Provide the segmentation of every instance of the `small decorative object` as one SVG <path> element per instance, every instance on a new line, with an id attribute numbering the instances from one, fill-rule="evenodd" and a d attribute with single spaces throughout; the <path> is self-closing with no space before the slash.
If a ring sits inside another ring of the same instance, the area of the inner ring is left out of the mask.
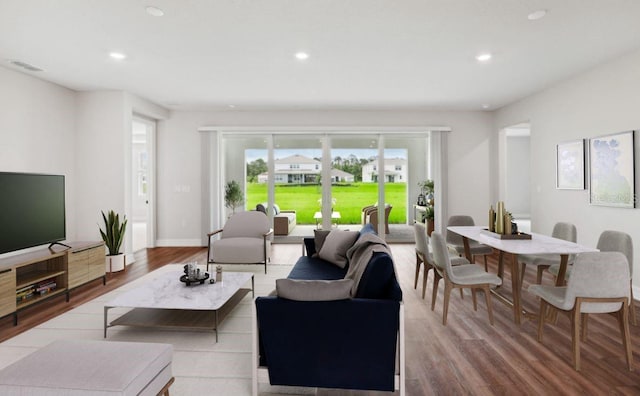
<path id="1" fill-rule="evenodd" d="M 493 206 L 491 206 L 489 212 L 489 224 L 488 222 L 489 231 L 494 232 L 495 230 L 496 213 L 495 212 L 493 208 Z"/>
<path id="2" fill-rule="evenodd" d="M 421 194 L 418 195 L 417 202 L 416 204 L 419 206 L 426 206 L 426 199 L 425 195 L 421 193 Z"/>
<path id="3" fill-rule="evenodd" d="M 493 206 L 490 207 L 489 214 L 489 225 L 488 229 L 483 229 L 480 233 L 498 239 L 503 239 L 508 240 L 512 239 L 519 240 L 529 240 L 533 237 L 529 234 L 518 232 L 517 224 L 513 220 L 513 215 L 509 212 L 505 210 L 503 201 L 499 201 L 496 206 L 497 209 L 494 213 Z"/>
<path id="4" fill-rule="evenodd" d="M 497 205 L 496 214 L 496 221 L 495 232 L 498 234 L 504 234 L 504 213 L 505 215 L 504 202 L 502 201 L 498 201 Z"/>
<path id="5" fill-rule="evenodd" d="M 216 270 L 216 278 L 215 276 L 216 282 L 222 282 L 222 267 L 221 265 L 217 265 Z"/>
<path id="6" fill-rule="evenodd" d="M 199 268 L 197 262 L 191 262 L 184 265 L 184 270 L 185 274 L 180 277 L 180 281 L 185 283 L 188 287 L 192 284 L 203 284 L 209 278 L 209 274 L 205 272 L 201 272 Z"/>

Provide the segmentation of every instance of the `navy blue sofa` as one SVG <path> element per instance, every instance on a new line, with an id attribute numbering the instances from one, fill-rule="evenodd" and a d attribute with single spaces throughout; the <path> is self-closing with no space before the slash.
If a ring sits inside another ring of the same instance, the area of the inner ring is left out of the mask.
<path id="1" fill-rule="evenodd" d="M 330 301 L 295 301 L 275 296 L 259 297 L 255 299 L 257 343 L 254 347 L 254 356 L 259 368 L 267 368 L 271 385 L 283 385 L 331 388 L 393 391 L 396 377 L 398 373 L 396 364 L 404 358 L 398 359 L 398 344 L 403 345 L 403 339 L 399 339 L 402 316 L 402 292 L 395 275 L 393 259 L 385 253 L 374 253 L 362 276 L 355 296 L 350 299 Z M 304 238 L 307 255 L 301 256 L 288 276 L 289 279 L 317 280 L 334 280 L 344 278 L 348 268 L 343 269 L 318 258 L 311 257 L 315 251 L 314 238 Z M 257 379 L 254 377 L 254 393 L 257 393 Z M 373 228 L 367 227 L 362 232 L 371 232 Z"/>

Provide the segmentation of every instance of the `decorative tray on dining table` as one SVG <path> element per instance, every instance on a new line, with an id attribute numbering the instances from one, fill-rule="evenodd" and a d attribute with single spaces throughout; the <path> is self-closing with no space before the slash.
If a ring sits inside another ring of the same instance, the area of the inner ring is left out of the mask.
<path id="1" fill-rule="evenodd" d="M 500 234 L 493 232 L 492 232 L 487 229 L 482 229 L 481 234 L 498 239 L 505 240 L 531 240 L 532 236 L 529 234 L 521 232 L 519 232 L 515 234 Z"/>

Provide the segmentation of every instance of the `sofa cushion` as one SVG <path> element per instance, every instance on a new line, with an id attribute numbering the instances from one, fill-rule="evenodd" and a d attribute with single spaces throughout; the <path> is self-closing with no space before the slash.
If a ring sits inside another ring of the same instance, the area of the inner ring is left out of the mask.
<path id="1" fill-rule="evenodd" d="M 352 246 L 359 236 L 359 232 L 355 231 L 332 230 L 326 237 L 321 249 L 318 251 L 318 257 L 334 264 L 342 268 L 346 267 L 348 263 L 346 255 L 347 250 Z"/>
<path id="2" fill-rule="evenodd" d="M 301 256 L 298 260 L 294 267 L 288 275 L 289 280 L 290 279 L 321 280 L 331 280 L 344 278 L 347 270 L 346 268 L 341 268 L 321 259 L 307 256 Z"/>
<path id="3" fill-rule="evenodd" d="M 329 301 L 346 299 L 350 298 L 350 292 L 353 285 L 353 281 L 349 279 L 329 280 L 305 280 L 283 279 L 276 279 L 276 289 L 278 297 L 299 301 Z"/>

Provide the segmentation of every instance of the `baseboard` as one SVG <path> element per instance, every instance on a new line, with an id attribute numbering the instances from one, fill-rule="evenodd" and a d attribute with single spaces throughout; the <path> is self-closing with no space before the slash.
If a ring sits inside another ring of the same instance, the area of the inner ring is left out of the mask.
<path id="1" fill-rule="evenodd" d="M 156 241 L 156 247 L 203 247 L 201 239 L 160 239 Z"/>

